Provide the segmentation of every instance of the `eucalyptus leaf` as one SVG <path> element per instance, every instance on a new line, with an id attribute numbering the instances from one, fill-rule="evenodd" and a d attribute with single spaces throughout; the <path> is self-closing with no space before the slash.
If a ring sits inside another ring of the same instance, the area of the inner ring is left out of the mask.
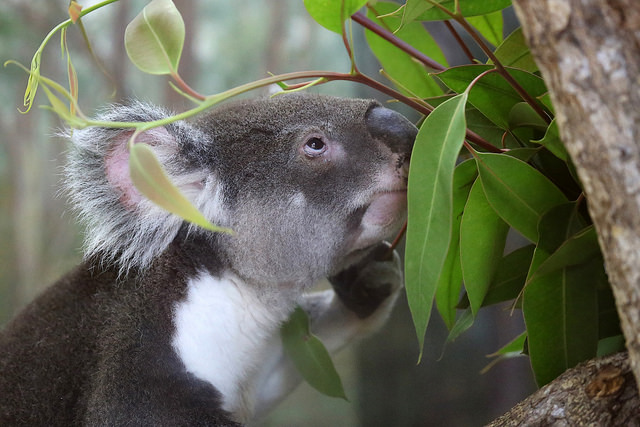
<path id="1" fill-rule="evenodd" d="M 426 98 L 441 95 L 443 91 L 436 81 L 431 77 L 423 64 L 419 63 L 408 54 L 371 31 L 366 31 L 365 35 L 369 46 L 387 74 L 392 80 L 401 84 L 400 90 L 408 95 Z M 416 22 L 405 25 L 400 28 L 402 18 L 393 15 L 378 19 L 371 10 L 367 15 L 375 22 L 390 29 L 398 37 L 440 64 L 447 65 L 446 59 L 439 46 L 432 37 L 420 23 Z M 398 5 L 394 3 L 384 2 L 377 2 L 375 8 L 376 12 L 384 14 L 392 12 Z"/>
<path id="2" fill-rule="evenodd" d="M 522 28 L 519 27 L 508 36 L 504 40 L 496 49 L 494 54 L 503 66 L 508 67 L 516 68 L 533 73 L 539 70 L 524 39 Z M 488 63 L 492 63 L 489 59 Z"/>
<path id="3" fill-rule="evenodd" d="M 418 133 L 413 150 L 408 183 L 408 222 L 405 263 L 406 291 L 418 338 L 420 353 L 424 343 L 424 336 L 430 315 L 437 284 L 443 269 L 450 243 L 452 225 L 453 191 L 453 179 L 455 164 L 465 136 L 466 126 L 464 113 L 467 95 L 460 94 L 439 105 L 425 120 Z"/>
<path id="4" fill-rule="evenodd" d="M 536 380 L 540 386 L 545 384 L 570 367 L 583 360 L 595 356 L 598 338 L 598 309 L 597 288 L 600 281 L 602 266 L 592 262 L 555 269 L 546 274 L 537 273 L 540 267 L 567 241 L 584 227 L 584 222 L 579 213 L 577 203 L 564 203 L 549 209 L 542 217 L 539 223 L 539 241 L 535 250 L 523 295 L 523 311 L 529 339 L 529 352 Z"/>
<path id="5" fill-rule="evenodd" d="M 462 15 L 466 17 L 482 15 L 504 9 L 511 5 L 511 0 L 459 0 L 459 3 Z M 451 16 L 436 7 L 432 7 L 420 14 L 416 19 L 420 21 L 446 20 L 451 19 Z M 441 6 L 450 11 L 455 12 L 455 0 L 446 0 L 439 2 Z"/>
<path id="6" fill-rule="evenodd" d="M 436 295 L 436 306 L 448 329 L 454 327 L 456 316 L 456 306 L 460 294 L 462 281 L 462 268 L 460 262 L 460 225 L 463 213 L 471 188 L 477 177 L 477 172 L 474 160 L 470 159 L 455 167 L 453 182 L 453 194 L 452 223 L 450 243 L 446 259 L 438 281 Z"/>
<path id="7" fill-rule="evenodd" d="M 567 369 L 572 367 L 585 360 L 595 357 L 597 351 L 598 337 L 597 297 L 595 284 L 591 277 L 593 273 L 588 264 L 558 270 L 535 279 L 526 286 L 523 297 L 523 312 L 527 330 L 529 355 L 537 384 L 542 386 L 550 382 Z"/>
<path id="8" fill-rule="evenodd" d="M 141 193 L 155 204 L 172 213 L 177 215 L 186 220 L 211 231 L 232 233 L 231 230 L 213 225 L 201 214 L 170 180 L 152 149 L 149 145 L 142 143 L 134 143 L 130 149 L 129 169 L 132 182 Z"/>
<path id="9" fill-rule="evenodd" d="M 367 0 L 304 0 L 304 4 L 308 12 L 317 23 L 329 30 L 342 35 L 342 30 L 343 22 L 360 9 L 367 3 Z"/>
<path id="10" fill-rule="evenodd" d="M 487 199 L 496 212 L 511 226 L 532 242 L 537 242 L 538 236 L 537 224 L 540 218 L 545 212 L 554 206 L 567 202 L 566 197 L 554 184 L 538 171 L 526 163 L 512 157 L 501 154 L 475 152 L 474 156 L 477 162 L 480 177 Z"/>
<path id="11" fill-rule="evenodd" d="M 596 256 L 601 254 L 597 236 L 594 226 L 592 224 L 580 232 L 570 237 L 564 242 L 551 254 L 540 265 L 530 278 L 533 280 L 539 276 L 544 275 L 562 268 L 570 266 L 579 265 L 588 262 Z"/>
<path id="12" fill-rule="evenodd" d="M 153 0 L 141 11 L 127 27 L 125 31 L 125 48 L 130 59 L 140 70 L 150 74 L 171 74 L 177 72 L 185 37 L 185 25 L 179 12 L 171 0 Z"/>
<path id="13" fill-rule="evenodd" d="M 496 213 L 489 204 L 483 191 L 481 182 L 477 180 L 471 189 L 463 215 L 460 228 L 460 257 L 465 287 L 473 315 L 477 315 L 489 287 L 494 278 L 495 273 L 502 256 L 509 227 Z"/>
<path id="14" fill-rule="evenodd" d="M 477 16 L 467 18 L 467 21 L 489 42 L 495 46 L 498 46 L 503 40 L 503 19 L 501 10 L 496 12 L 484 14 Z"/>
<path id="15" fill-rule="evenodd" d="M 525 284 L 533 255 L 535 246 L 533 245 L 528 245 L 515 250 L 503 257 L 499 264 L 493 281 L 490 285 L 483 302 L 483 307 L 517 298 Z"/>
<path id="16" fill-rule="evenodd" d="M 541 140 L 535 140 L 531 141 L 542 145 L 546 148 L 557 157 L 565 162 L 568 161 L 569 157 L 565 147 L 560 138 L 558 129 L 556 119 L 554 118 L 548 127 L 544 136 Z"/>
<path id="17" fill-rule="evenodd" d="M 542 131 L 546 130 L 548 125 L 546 121 L 542 119 L 528 103 L 524 102 L 518 102 L 512 107 L 508 117 L 509 129 L 515 129 L 521 127 L 527 127 Z"/>
<path id="18" fill-rule="evenodd" d="M 502 76 L 495 72 L 486 75 L 477 82 L 469 93 L 469 102 L 495 124 L 504 129 L 509 129 L 509 116 L 514 105 L 524 100 Z M 486 65 L 466 65 L 450 68 L 435 75 L 454 92 L 459 93 L 465 91 L 471 82 L 482 73 L 494 67 Z M 538 76 L 521 70 L 510 68 L 509 73 L 527 93 L 534 97 L 544 94 L 547 90 L 543 80 Z"/>
<path id="19" fill-rule="evenodd" d="M 495 359 L 491 362 L 481 370 L 481 374 L 488 372 L 491 368 L 501 361 L 511 358 L 524 356 L 524 347 L 526 342 L 527 336 L 526 332 L 524 332 L 518 336 L 504 346 L 493 354 L 488 355 L 488 357 L 492 357 Z"/>
<path id="20" fill-rule="evenodd" d="M 446 343 L 450 343 L 457 339 L 461 334 L 467 330 L 473 325 L 475 318 L 473 314 L 470 309 L 468 309 L 463 311 L 456 321 L 455 325 L 451 329 L 446 339 Z"/>
<path id="21" fill-rule="evenodd" d="M 313 388 L 328 396 L 342 398 L 347 400 L 342 383 L 328 352 L 320 340 L 310 332 L 308 316 L 302 308 L 298 307 L 281 328 L 281 339 L 286 353 L 291 359 L 301 375 Z"/>

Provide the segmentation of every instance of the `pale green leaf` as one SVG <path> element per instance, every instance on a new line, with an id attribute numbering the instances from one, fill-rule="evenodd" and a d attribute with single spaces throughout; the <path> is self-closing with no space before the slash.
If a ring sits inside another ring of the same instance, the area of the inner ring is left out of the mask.
<path id="1" fill-rule="evenodd" d="M 171 74 L 177 72 L 185 37 L 185 25 L 179 12 L 171 0 L 153 0 L 141 11 L 127 27 L 125 33 L 125 47 L 130 60 L 141 70 L 150 74 Z"/>
<path id="2" fill-rule="evenodd" d="M 467 94 L 460 94 L 439 105 L 425 120 L 417 136 L 413 151 L 409 175 L 408 192 L 408 223 L 405 265 L 407 295 L 418 338 L 420 351 L 424 343 L 424 336 L 430 315 L 437 284 L 443 268 L 450 242 L 452 222 L 452 189 L 455 164 L 465 136 L 466 126 L 464 113 Z"/>
<path id="3" fill-rule="evenodd" d="M 481 370 L 481 374 L 484 374 L 490 370 L 494 366 L 501 361 L 512 358 L 517 357 L 523 356 L 525 343 L 527 338 L 526 332 L 524 332 L 518 336 L 494 353 L 487 356 L 495 358 L 490 363 Z"/>
<path id="4" fill-rule="evenodd" d="M 495 46 L 498 46 L 503 40 L 503 19 L 501 10 L 495 12 L 467 18 L 467 21 L 489 42 Z"/>
<path id="5" fill-rule="evenodd" d="M 298 306 L 294 312 L 281 328 L 281 339 L 286 353 L 291 359 L 301 375 L 313 388 L 326 395 L 346 399 L 342 383 L 328 352 L 320 340 L 311 333 L 309 327 L 309 322 L 306 312 Z"/>
<path id="6" fill-rule="evenodd" d="M 343 22 L 365 5 L 368 0 L 304 0 L 304 4 L 308 12 L 316 22 L 331 31 L 341 34 Z"/>
<path id="7" fill-rule="evenodd" d="M 132 181 L 136 187 L 141 193 L 155 204 L 172 213 L 177 215 L 186 220 L 211 231 L 231 233 L 231 230 L 219 227 L 212 224 L 201 214 L 170 180 L 150 146 L 143 143 L 134 143 L 130 150 L 129 168 Z"/>
<path id="8" fill-rule="evenodd" d="M 441 6 L 450 11 L 455 13 L 455 2 L 459 1 L 461 12 L 464 17 L 476 16 L 494 12 L 507 8 L 511 5 L 511 0 L 445 0 L 439 2 Z M 426 10 L 418 16 L 415 19 L 421 21 L 446 20 L 451 19 L 449 15 L 436 7 L 433 7 Z M 422 0 L 426 3 L 429 2 Z"/>

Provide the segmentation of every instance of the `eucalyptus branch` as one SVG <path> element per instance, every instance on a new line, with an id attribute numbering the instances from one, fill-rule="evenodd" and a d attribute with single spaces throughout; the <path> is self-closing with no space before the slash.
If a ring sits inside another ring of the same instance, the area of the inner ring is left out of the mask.
<path id="1" fill-rule="evenodd" d="M 532 96 L 511 76 L 484 41 L 462 15 L 457 1 L 455 2 L 456 8 L 456 12 L 452 12 L 443 6 L 439 2 L 432 0 L 426 0 L 433 5 L 449 16 L 455 21 L 461 25 L 465 30 L 474 40 L 492 62 L 494 66 L 502 77 L 508 82 L 524 101 L 528 103 L 534 110 L 547 124 L 551 124 L 551 119 Z"/>
<path id="2" fill-rule="evenodd" d="M 551 124 L 551 119 L 532 96 L 511 76 L 484 41 L 464 18 L 460 15 L 457 14 L 451 17 L 462 26 L 465 30 L 474 40 L 483 51 L 489 58 L 499 73 L 513 88 L 521 97 L 526 102 L 531 106 L 534 110 L 547 124 Z"/>
<path id="3" fill-rule="evenodd" d="M 177 72 L 172 72 L 170 75 L 175 82 L 178 88 L 182 90 L 184 93 L 190 97 L 200 101 L 203 101 L 206 97 L 193 89 L 185 82 Z"/>
<path id="4" fill-rule="evenodd" d="M 71 18 L 55 26 L 45 37 L 36 51 L 31 62 L 31 70 L 24 98 L 24 106 L 28 108 L 25 112 L 29 112 L 36 93 L 40 74 L 39 70 L 42 53 L 46 45 L 55 34 L 73 23 Z M 81 11 L 78 16 L 78 19 L 94 11 L 118 0 L 105 0 Z"/>
<path id="5" fill-rule="evenodd" d="M 446 69 L 445 67 L 427 56 L 386 29 L 377 24 L 368 18 L 361 12 L 358 12 L 351 16 L 352 20 L 386 40 L 405 52 L 420 62 L 432 69 L 438 71 L 442 71 Z"/>
<path id="6" fill-rule="evenodd" d="M 447 21 L 443 21 L 445 25 L 452 35 L 458 44 L 470 61 L 471 63 L 475 62 L 475 57 L 457 31 L 448 19 Z"/>

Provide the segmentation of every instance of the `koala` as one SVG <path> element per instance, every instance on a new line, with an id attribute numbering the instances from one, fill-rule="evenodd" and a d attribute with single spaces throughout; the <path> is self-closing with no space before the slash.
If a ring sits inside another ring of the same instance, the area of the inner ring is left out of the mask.
<path id="1" fill-rule="evenodd" d="M 406 118 L 372 100 L 348 99 L 306 94 L 286 95 L 225 103 L 194 121 L 180 121 L 142 133 L 136 140 L 150 145 L 175 184 L 212 223 L 232 229 L 234 234 L 216 233 L 194 226 L 152 204 L 137 191 L 129 177 L 127 144 L 132 129 L 90 128 L 73 131 L 66 176 L 70 198 L 87 226 L 84 262 L 41 294 L 9 323 L 0 334 L 0 425 L 95 426 L 238 426 L 263 416 L 302 380 L 282 349 L 279 328 L 299 304 L 309 315 L 312 330 L 332 353 L 384 324 L 403 282 L 398 258 L 384 241 L 394 237 L 406 219 L 406 193 L 409 156 L 417 130 Z M 150 105 L 134 102 L 106 109 L 98 118 L 110 121 L 146 122 L 163 118 L 169 113 Z M 327 277 L 331 285 L 327 290 L 315 290 L 314 285 Z"/>

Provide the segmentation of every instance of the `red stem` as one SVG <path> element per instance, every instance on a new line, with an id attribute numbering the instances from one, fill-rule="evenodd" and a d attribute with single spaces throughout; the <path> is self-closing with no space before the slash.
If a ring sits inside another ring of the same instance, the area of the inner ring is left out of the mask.
<path id="1" fill-rule="evenodd" d="M 351 16 L 352 20 L 386 40 L 405 52 L 420 62 L 434 70 L 438 71 L 442 71 L 446 69 L 444 66 L 438 63 L 421 52 L 409 44 L 405 42 L 386 29 L 380 26 L 368 18 L 362 13 L 362 12 L 358 12 Z"/>
<path id="2" fill-rule="evenodd" d="M 472 64 L 475 60 L 474 56 L 464 41 L 449 20 L 445 20 L 444 23 L 453 36 L 456 41 L 470 61 Z"/>

